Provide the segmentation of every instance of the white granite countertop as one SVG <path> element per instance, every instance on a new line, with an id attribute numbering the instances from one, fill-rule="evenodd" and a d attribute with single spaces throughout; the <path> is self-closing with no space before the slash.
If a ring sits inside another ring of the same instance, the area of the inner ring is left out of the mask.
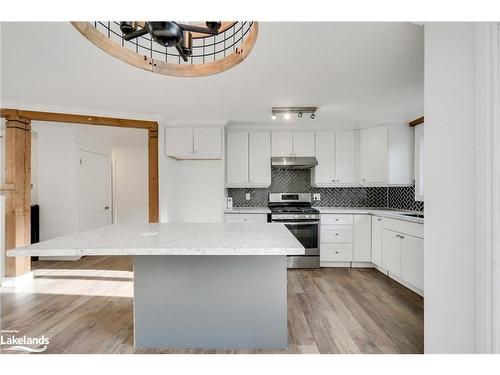
<path id="1" fill-rule="evenodd" d="M 77 256 L 100 255 L 304 255 L 305 249 L 283 224 L 271 223 L 163 223 L 161 224 L 126 225 L 110 225 L 73 234 L 14 249 L 7 252 L 7 256 Z"/>
<path id="2" fill-rule="evenodd" d="M 271 210 L 267 207 L 235 207 L 231 209 L 225 209 L 224 212 L 226 214 L 266 214 L 271 212 Z"/>
<path id="3" fill-rule="evenodd" d="M 322 214 L 370 214 L 375 216 L 386 217 L 418 223 L 424 224 L 424 219 L 420 218 L 403 215 L 403 214 L 408 213 L 416 213 L 421 214 L 421 212 L 407 211 L 390 210 L 377 208 L 350 208 L 328 207 L 317 207 Z"/>

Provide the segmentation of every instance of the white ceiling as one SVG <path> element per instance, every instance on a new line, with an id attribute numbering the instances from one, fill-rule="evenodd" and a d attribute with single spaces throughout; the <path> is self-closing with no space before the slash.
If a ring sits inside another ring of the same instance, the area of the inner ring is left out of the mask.
<path id="1" fill-rule="evenodd" d="M 300 120 L 304 123 L 336 125 L 363 126 L 380 123 L 406 121 L 423 112 L 424 44 L 423 26 L 407 23 L 322 23 L 286 22 L 260 23 L 259 37 L 253 51 L 245 61 L 230 70 L 210 77 L 186 78 L 163 76 L 132 67 L 108 55 L 89 42 L 68 23 L 52 23 L 2 23 L 1 90 L 3 103 L 92 109 L 99 111 L 150 115 L 174 121 L 219 120 L 235 123 L 271 123 L 270 110 L 271 106 L 316 105 L 320 107 L 316 120 Z"/>

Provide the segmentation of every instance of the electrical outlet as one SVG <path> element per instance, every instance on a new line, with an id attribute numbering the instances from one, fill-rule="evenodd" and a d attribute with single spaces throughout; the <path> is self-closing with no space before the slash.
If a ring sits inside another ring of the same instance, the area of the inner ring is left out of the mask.
<path id="1" fill-rule="evenodd" d="M 251 198 L 251 194 L 250 193 L 246 193 L 245 196 L 245 198 L 248 202 Z"/>
<path id="2" fill-rule="evenodd" d="M 316 201 L 320 201 L 321 199 L 320 194 L 318 193 L 314 193 L 313 196 L 313 200 Z"/>

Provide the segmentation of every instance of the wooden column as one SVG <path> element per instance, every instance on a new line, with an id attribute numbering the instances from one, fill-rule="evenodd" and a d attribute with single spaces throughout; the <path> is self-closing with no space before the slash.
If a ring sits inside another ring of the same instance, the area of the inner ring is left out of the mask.
<path id="1" fill-rule="evenodd" d="M 158 126 L 149 129 L 148 134 L 148 174 L 149 196 L 149 223 L 159 223 L 159 194 L 158 171 Z"/>
<path id="2" fill-rule="evenodd" d="M 14 115 L 7 115 L 6 119 L 5 146 L 6 155 L 5 168 L 5 184 L 13 185 L 14 189 L 6 194 L 5 215 L 5 248 L 6 250 L 25 245 L 30 244 L 30 204 L 31 182 L 31 129 L 30 120 Z M 30 257 L 5 257 L 5 276 L 10 277 L 18 276 L 30 272 Z"/>

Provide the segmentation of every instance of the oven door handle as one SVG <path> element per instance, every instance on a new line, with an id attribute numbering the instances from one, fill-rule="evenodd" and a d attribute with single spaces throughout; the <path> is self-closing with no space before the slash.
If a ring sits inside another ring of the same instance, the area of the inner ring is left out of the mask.
<path id="1" fill-rule="evenodd" d="M 272 221 L 273 223 L 277 223 L 287 225 L 316 225 L 320 223 L 320 221 L 301 222 L 286 222 L 276 221 Z"/>

